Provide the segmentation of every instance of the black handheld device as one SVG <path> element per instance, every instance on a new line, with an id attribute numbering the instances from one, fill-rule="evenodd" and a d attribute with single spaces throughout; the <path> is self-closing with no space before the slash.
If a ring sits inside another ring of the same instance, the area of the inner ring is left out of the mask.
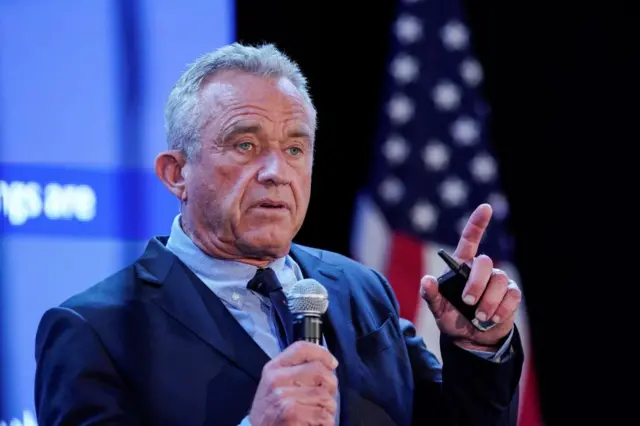
<path id="1" fill-rule="evenodd" d="M 450 270 L 438 278 L 439 291 L 453 306 L 479 330 L 484 331 L 488 330 L 496 324 L 490 320 L 482 321 L 478 320 L 475 316 L 477 304 L 471 305 L 466 304 L 462 299 L 462 293 L 465 287 L 471 271 L 470 267 L 464 263 L 459 263 L 454 259 L 444 250 L 440 249 L 437 254 L 445 261 Z"/>

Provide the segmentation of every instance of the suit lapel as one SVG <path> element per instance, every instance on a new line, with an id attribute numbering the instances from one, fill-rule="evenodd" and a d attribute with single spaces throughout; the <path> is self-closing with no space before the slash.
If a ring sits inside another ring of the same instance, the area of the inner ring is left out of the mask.
<path id="1" fill-rule="evenodd" d="M 142 256 L 134 266 L 139 279 L 159 287 L 152 299 L 165 313 L 171 316 L 203 341 L 251 376 L 256 382 L 260 380 L 262 369 L 269 358 L 228 311 L 220 299 L 213 294 L 177 257 L 164 247 L 167 237 L 159 237 L 151 240 Z M 350 284 L 342 269 L 323 261 L 319 256 L 300 246 L 293 244 L 291 250 L 291 255 L 300 267 L 304 276 L 318 281 L 327 289 L 329 296 L 329 308 L 323 320 L 324 324 L 323 332 L 329 348 L 339 361 L 338 376 L 341 399 L 341 424 L 348 424 L 346 405 L 350 389 L 358 389 L 358 378 L 355 351 L 355 333 L 352 322 Z"/>
<path id="2" fill-rule="evenodd" d="M 152 239 L 143 255 L 134 266 L 140 279 L 161 287 L 152 299 L 162 310 L 179 322 L 203 341 L 212 347 L 234 364 L 246 372 L 258 382 L 264 365 L 270 359 L 228 311 L 220 299 L 207 288 L 181 261 L 163 246 L 167 240 L 163 237 Z"/>
<path id="3" fill-rule="evenodd" d="M 291 255 L 300 267 L 305 277 L 314 279 L 321 283 L 327 289 L 329 296 L 329 306 L 323 322 L 323 332 L 329 349 L 339 362 L 337 374 L 341 399 L 341 424 L 345 425 L 350 424 L 347 418 L 347 403 L 350 389 L 357 388 L 357 367 L 354 363 L 355 359 L 355 333 L 352 322 L 350 284 L 342 269 L 325 262 L 319 257 L 300 246 L 293 244 L 291 251 Z"/>

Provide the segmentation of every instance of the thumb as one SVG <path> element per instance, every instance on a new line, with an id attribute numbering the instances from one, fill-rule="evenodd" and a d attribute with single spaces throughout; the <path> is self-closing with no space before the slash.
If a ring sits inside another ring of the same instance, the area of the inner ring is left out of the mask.
<path id="1" fill-rule="evenodd" d="M 430 309 L 434 314 L 439 311 L 444 299 L 440 293 L 438 289 L 438 283 L 436 278 L 429 275 L 425 275 L 421 280 L 421 288 L 420 292 L 421 296 L 427 303 Z"/>

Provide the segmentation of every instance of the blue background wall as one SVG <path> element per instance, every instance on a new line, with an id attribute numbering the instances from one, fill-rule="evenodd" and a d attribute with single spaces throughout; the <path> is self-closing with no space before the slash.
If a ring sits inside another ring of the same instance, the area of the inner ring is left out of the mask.
<path id="1" fill-rule="evenodd" d="M 174 1 L 170 0 L 0 0 L 0 273 L 2 288 L 2 415 L 0 423 L 35 425 L 33 410 L 34 336 L 42 312 L 121 268 L 138 256 L 151 235 L 167 233 L 178 204 L 153 175 L 153 158 L 166 146 L 163 131 L 163 108 L 170 89 L 188 64 L 200 55 L 235 39 L 233 0 Z"/>

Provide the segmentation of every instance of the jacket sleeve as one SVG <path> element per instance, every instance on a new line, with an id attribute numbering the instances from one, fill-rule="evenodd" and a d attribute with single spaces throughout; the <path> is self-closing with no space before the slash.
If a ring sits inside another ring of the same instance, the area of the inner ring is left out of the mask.
<path id="1" fill-rule="evenodd" d="M 41 319 L 36 336 L 36 371 L 34 395 L 38 424 L 42 426 L 63 426 L 116 425 L 131 426 L 140 424 L 133 401 L 99 337 L 89 323 L 75 311 L 67 308 L 57 307 L 47 311 Z"/>
<path id="2" fill-rule="evenodd" d="M 464 426 L 517 426 L 517 420 L 520 378 L 524 359 L 522 345 L 516 328 L 511 336 L 510 355 L 504 362 L 496 362 L 482 358 L 453 344 L 447 336 L 441 334 L 441 342 L 442 365 L 433 353 L 429 351 L 421 337 L 417 335 L 415 327 L 410 321 L 400 318 L 399 323 L 406 346 L 412 369 L 414 382 L 413 425 Z M 398 316 L 399 312 L 398 302 L 387 280 L 376 272 Z"/>

